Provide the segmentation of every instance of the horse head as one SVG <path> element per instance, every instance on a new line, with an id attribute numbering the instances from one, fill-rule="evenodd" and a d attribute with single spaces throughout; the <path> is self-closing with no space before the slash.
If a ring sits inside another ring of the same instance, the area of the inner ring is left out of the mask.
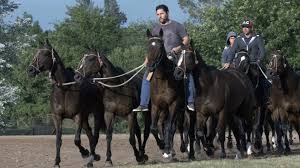
<path id="1" fill-rule="evenodd" d="M 285 72 L 285 71 L 288 66 L 288 62 L 285 56 L 283 56 L 283 54 L 278 50 L 274 51 L 272 51 L 271 54 L 271 58 L 269 62 L 268 68 L 269 72 L 270 75 L 275 76 L 280 75 Z"/>
<path id="2" fill-rule="evenodd" d="M 75 81 L 79 82 L 80 81 L 86 78 L 89 78 L 94 75 L 99 73 L 101 71 L 103 64 L 103 62 L 100 55 L 96 50 L 91 50 L 91 49 L 86 53 L 84 54 L 79 64 L 74 77 Z"/>
<path id="3" fill-rule="evenodd" d="M 148 55 L 147 53 L 148 65 L 149 69 L 151 72 L 155 70 L 162 60 L 165 55 L 166 58 L 166 52 L 164 47 L 163 34 L 163 30 L 161 29 L 159 33 L 159 36 L 153 36 L 149 30 L 147 30 L 147 36 L 149 41 L 148 42 Z"/>
<path id="4" fill-rule="evenodd" d="M 180 79 L 178 80 L 183 79 L 184 75 L 185 74 L 191 72 L 195 67 L 198 63 L 198 56 L 196 51 L 194 48 L 193 42 L 191 41 L 190 45 L 183 45 L 181 48 L 182 50 L 176 66 L 175 69 L 174 74 L 175 78 Z"/>
<path id="5" fill-rule="evenodd" d="M 29 66 L 27 72 L 29 76 L 33 77 L 40 73 L 40 72 L 47 71 L 52 71 L 55 65 L 56 59 L 55 55 L 55 51 L 47 39 L 44 43 L 42 42 L 40 42 L 40 46 L 35 55 L 33 59 L 31 64 Z"/>

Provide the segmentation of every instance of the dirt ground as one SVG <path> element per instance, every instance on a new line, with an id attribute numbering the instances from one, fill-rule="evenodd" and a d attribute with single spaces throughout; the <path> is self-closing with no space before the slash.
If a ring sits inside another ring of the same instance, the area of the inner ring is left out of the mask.
<path id="1" fill-rule="evenodd" d="M 0 168 L 36 168 L 53 167 L 55 156 L 55 136 L 0 136 Z M 121 134 L 113 134 L 112 149 L 112 159 L 114 166 L 126 166 L 137 165 L 133 153 L 133 151 L 128 141 L 129 135 Z M 73 142 L 75 136 L 67 135 L 63 135 L 63 141 L 61 151 L 61 167 L 66 168 L 70 168 L 81 167 L 85 164 L 86 160 L 81 158 L 81 156 L 77 148 Z M 146 164 L 155 164 L 164 162 L 161 156 L 161 153 L 155 142 L 153 137 L 151 134 L 147 145 L 146 152 L 149 157 L 149 159 Z M 97 147 L 97 153 L 101 155 L 101 160 L 97 162 L 94 162 L 94 167 L 103 167 L 106 158 L 105 156 L 106 146 L 105 135 L 101 134 L 99 143 Z M 180 161 L 187 161 L 187 156 L 179 151 L 180 143 L 179 136 L 176 134 L 175 142 L 176 158 Z M 294 140 L 295 144 L 291 146 L 293 151 L 299 151 L 299 140 L 294 135 Z M 231 150 L 229 149 L 226 151 L 229 158 L 234 158 L 235 148 Z M 199 160 L 210 159 L 201 150 L 201 155 L 196 156 Z M 88 147 L 88 141 L 85 135 L 82 135 L 82 142 L 83 146 Z M 219 158 L 219 149 L 215 154 L 215 158 Z M 265 157 L 271 157 L 272 153 L 268 153 Z"/>

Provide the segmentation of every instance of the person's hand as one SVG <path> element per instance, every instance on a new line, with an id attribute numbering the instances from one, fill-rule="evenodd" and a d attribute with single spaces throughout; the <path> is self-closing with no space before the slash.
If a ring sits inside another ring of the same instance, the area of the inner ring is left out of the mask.
<path id="1" fill-rule="evenodd" d="M 174 47 L 171 51 L 175 53 L 179 53 L 181 50 L 181 46 L 176 46 L 178 47 Z"/>
<path id="2" fill-rule="evenodd" d="M 223 67 L 222 68 L 222 69 L 226 69 L 230 67 L 230 63 L 224 63 Z"/>
<path id="3" fill-rule="evenodd" d="M 146 56 L 143 64 L 147 65 L 148 63 L 148 58 Z"/>
<path id="4" fill-rule="evenodd" d="M 260 60 L 259 58 L 256 62 L 257 62 L 259 65 L 261 61 Z"/>

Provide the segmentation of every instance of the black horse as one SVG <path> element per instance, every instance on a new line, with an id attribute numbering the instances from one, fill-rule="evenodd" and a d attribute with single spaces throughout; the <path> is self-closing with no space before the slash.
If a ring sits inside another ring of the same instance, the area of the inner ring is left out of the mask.
<path id="1" fill-rule="evenodd" d="M 152 122 L 151 127 L 151 131 L 156 138 L 158 138 L 158 134 L 160 135 L 160 139 L 164 145 L 161 144 L 160 146 L 164 146 L 163 154 L 163 158 L 171 159 L 174 155 L 173 144 L 173 140 L 176 129 L 176 125 L 177 119 L 179 122 L 179 128 L 181 135 L 181 140 L 184 140 L 182 135 L 183 127 L 183 123 L 185 126 L 189 125 L 189 121 L 184 123 L 185 112 L 184 113 L 185 107 L 185 89 L 183 80 L 176 80 L 173 74 L 174 74 L 175 66 L 174 62 L 168 59 L 167 54 L 164 47 L 163 36 L 163 32 L 164 31 L 160 30 L 159 36 L 153 36 L 148 29 L 147 31 L 148 43 L 148 51 L 147 55 L 149 72 L 150 85 L 151 108 L 151 118 Z M 194 143 L 190 143 L 191 147 L 190 148 L 189 158 L 194 159 L 194 151 L 193 145 Z M 181 149 L 182 153 L 186 151 L 187 145 L 182 143 Z M 193 142 L 194 136 L 189 138 Z"/>
<path id="2" fill-rule="evenodd" d="M 53 83 L 53 88 L 51 94 L 51 108 L 56 131 L 56 152 L 55 167 L 59 167 L 60 161 L 60 148 L 62 144 L 62 123 L 65 118 L 72 119 L 77 122 L 78 126 L 75 136 L 74 144 L 78 147 L 83 158 L 89 156 L 89 151 L 81 146 L 81 141 L 80 136 L 82 128 L 85 130 L 89 140 L 91 154 L 95 160 L 100 160 L 100 156 L 94 153 L 98 140 L 100 128 L 105 128 L 104 121 L 104 117 L 102 99 L 102 90 L 90 84 L 86 83 L 81 86 L 77 84 L 65 86 L 62 84 L 69 82 L 74 81 L 74 72 L 71 68 L 66 68 L 55 50 L 51 45 L 47 39 L 44 44 L 42 43 L 28 69 L 28 74 L 31 76 L 35 76 L 41 72 L 49 71 L 49 76 Z M 95 124 L 94 137 L 88 122 L 88 118 L 89 114 L 94 114 Z"/>
<path id="3" fill-rule="evenodd" d="M 113 131 L 113 127 L 115 120 L 116 116 L 126 117 L 128 121 L 128 127 L 130 134 L 129 141 L 134 151 L 137 162 L 142 163 L 146 161 L 148 157 L 145 153 L 145 146 L 150 133 L 150 115 L 146 113 L 145 117 L 145 121 L 144 140 L 142 144 L 140 126 L 138 125 L 136 113 L 132 113 L 132 109 L 136 108 L 139 104 L 140 94 L 141 78 L 135 78 L 128 83 L 118 87 L 114 87 L 113 85 L 118 85 L 129 79 L 128 75 L 126 75 L 121 77 L 107 80 L 101 82 L 104 82 L 103 97 L 103 101 L 105 112 L 104 117 L 107 128 L 106 137 L 107 142 L 106 163 L 107 167 L 112 165 L 111 155 L 111 144 Z M 101 56 L 95 51 L 90 51 L 84 55 L 75 76 L 76 81 L 88 81 L 92 79 L 92 77 L 110 77 L 119 75 L 125 72 L 120 68 L 115 67 L 105 56 L 101 55 Z M 135 136 L 137 137 L 139 148 L 139 150 L 137 149 Z M 97 86 L 103 88 L 102 84 Z M 110 84 L 113 87 L 109 87 Z"/>
<path id="4" fill-rule="evenodd" d="M 247 50 L 240 50 L 236 55 L 234 64 L 236 68 L 240 70 L 246 74 L 248 76 L 252 83 L 255 89 L 255 93 L 256 99 L 258 103 L 259 108 L 258 113 L 254 116 L 256 117 L 256 121 L 257 129 L 255 133 L 256 141 L 256 145 L 255 146 L 259 149 L 260 153 L 263 153 L 263 148 L 261 144 L 262 143 L 262 139 L 263 127 L 265 132 L 267 144 L 267 150 L 270 151 L 271 143 L 270 145 L 269 134 L 269 126 L 271 126 L 272 132 L 272 136 L 276 135 L 275 134 L 274 123 L 272 119 L 271 118 L 271 114 L 267 108 L 267 100 L 268 102 L 267 96 L 262 96 L 262 92 L 268 95 L 260 82 L 263 81 L 259 78 L 265 78 L 262 67 L 257 63 L 255 62 L 250 62 L 250 58 L 248 54 Z M 250 137 L 248 137 L 248 140 L 250 140 Z"/>
<path id="5" fill-rule="evenodd" d="M 269 106 L 272 112 L 272 118 L 274 119 L 277 137 L 277 149 L 279 153 L 285 152 L 286 153 L 290 152 L 289 143 L 287 137 L 287 132 L 289 128 L 288 123 L 292 124 L 295 128 L 299 136 L 300 130 L 300 103 L 299 105 L 300 99 L 300 77 L 298 73 L 293 70 L 289 64 L 285 56 L 279 51 L 273 51 L 271 54 L 271 58 L 269 64 L 269 70 L 272 77 L 272 86 L 270 100 L 270 104 Z M 283 147 L 282 142 L 282 137 L 284 137 L 285 147 Z"/>
<path id="6" fill-rule="evenodd" d="M 212 151 L 208 145 L 205 133 L 205 125 L 208 117 L 213 117 L 218 119 L 217 130 L 221 144 L 222 151 L 221 156 L 222 158 L 226 156 L 224 146 L 226 125 L 229 125 L 233 132 L 236 139 L 236 143 L 238 151 L 237 158 L 241 158 L 246 147 L 245 132 L 243 125 L 243 122 L 247 124 L 245 128 L 252 129 L 252 116 L 256 109 L 256 102 L 253 89 L 251 82 L 245 74 L 233 69 L 229 69 L 224 71 L 220 71 L 215 68 L 208 66 L 197 52 L 193 50 L 193 47 L 187 46 L 186 51 L 181 62 L 177 64 L 184 73 L 192 72 L 195 80 L 196 94 L 195 108 L 196 112 L 196 141 L 199 145 L 201 139 L 204 149 L 208 155 L 212 155 Z"/>

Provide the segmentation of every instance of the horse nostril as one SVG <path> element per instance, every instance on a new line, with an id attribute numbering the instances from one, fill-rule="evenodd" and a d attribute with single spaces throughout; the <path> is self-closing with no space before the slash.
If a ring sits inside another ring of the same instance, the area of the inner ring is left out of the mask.
<path id="1" fill-rule="evenodd" d="M 80 82 L 82 79 L 82 75 L 77 73 L 74 75 L 74 79 L 76 82 Z"/>
<path id="2" fill-rule="evenodd" d="M 27 73 L 30 75 L 34 75 L 36 71 L 35 70 L 33 67 L 30 67 L 27 69 Z"/>

